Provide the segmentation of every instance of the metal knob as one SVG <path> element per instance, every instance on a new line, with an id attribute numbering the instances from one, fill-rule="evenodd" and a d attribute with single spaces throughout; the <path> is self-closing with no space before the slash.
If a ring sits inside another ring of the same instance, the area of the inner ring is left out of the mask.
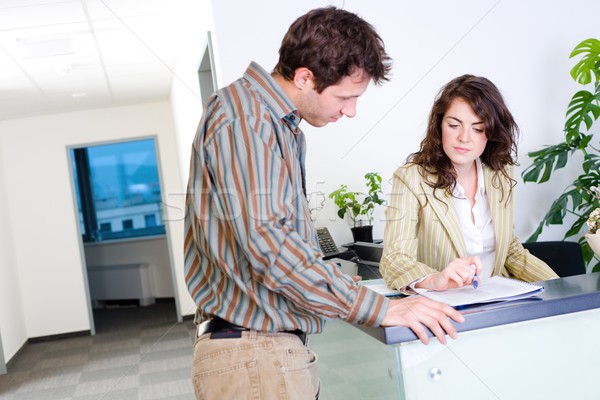
<path id="1" fill-rule="evenodd" d="M 430 378 L 435 381 L 437 381 L 441 379 L 442 372 L 440 368 L 434 367 L 429 372 Z"/>

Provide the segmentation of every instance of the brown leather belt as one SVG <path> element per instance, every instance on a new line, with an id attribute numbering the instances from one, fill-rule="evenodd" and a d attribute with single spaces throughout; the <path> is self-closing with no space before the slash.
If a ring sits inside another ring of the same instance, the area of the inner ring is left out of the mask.
<path id="1" fill-rule="evenodd" d="M 241 337 L 241 332 L 246 331 L 250 331 L 251 329 L 241 326 L 233 324 L 219 317 L 214 317 L 209 320 L 202 322 L 198 327 L 198 337 L 207 333 L 211 333 L 211 339 L 237 338 Z M 281 331 L 281 333 L 286 333 L 296 335 L 301 341 L 306 346 L 308 335 L 300 330 L 295 330 L 293 331 Z"/>

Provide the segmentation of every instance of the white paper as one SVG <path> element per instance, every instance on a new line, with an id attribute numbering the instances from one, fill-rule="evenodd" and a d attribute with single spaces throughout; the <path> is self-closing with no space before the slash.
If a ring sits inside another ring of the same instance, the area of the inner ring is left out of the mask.
<path id="1" fill-rule="evenodd" d="M 494 276 L 480 281 L 477 290 L 471 285 L 459 288 L 442 291 L 428 291 L 420 294 L 431 299 L 445 303 L 455 307 L 473 304 L 521 299 L 533 296 L 543 291 L 543 286 L 538 285 L 499 276 Z"/>
<path id="2" fill-rule="evenodd" d="M 359 281 L 359 284 L 364 286 L 376 292 L 385 296 L 398 296 L 403 295 L 398 290 L 392 289 L 388 287 L 383 279 L 371 279 L 369 280 Z"/>

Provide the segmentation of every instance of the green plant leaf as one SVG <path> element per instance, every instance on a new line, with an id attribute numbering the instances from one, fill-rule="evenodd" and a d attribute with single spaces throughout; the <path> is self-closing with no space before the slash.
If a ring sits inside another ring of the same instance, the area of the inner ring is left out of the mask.
<path id="1" fill-rule="evenodd" d="M 554 159 L 548 159 L 544 164 L 544 171 L 542 176 L 539 181 L 540 184 L 549 180 L 551 175 L 554 162 Z"/>
<path id="2" fill-rule="evenodd" d="M 598 66 L 600 59 L 600 41 L 594 38 L 590 38 L 579 43 L 574 49 L 568 58 L 572 58 L 580 54 L 584 54 L 582 58 L 571 70 L 570 73 L 573 79 L 577 82 L 584 85 L 590 83 L 593 75 L 597 81 L 600 79 L 600 69 Z"/>
<path id="3" fill-rule="evenodd" d="M 523 170 L 522 177 L 525 183 L 526 182 L 536 182 L 538 178 L 541 171 L 541 169 L 539 168 L 535 168 L 535 164 L 533 164 L 524 171 Z"/>
<path id="4" fill-rule="evenodd" d="M 544 149 L 534 152 L 527 153 L 529 157 L 534 158 L 533 164 L 528 167 L 523 171 L 522 176 L 525 182 L 538 182 L 540 183 L 548 180 L 553 170 L 556 170 L 565 166 L 569 156 L 574 150 L 575 148 L 565 142 L 562 142 L 557 145 L 547 146 Z M 542 171 L 544 172 L 544 175 L 540 178 Z"/>
<path id="5" fill-rule="evenodd" d="M 572 206 L 573 210 L 577 208 L 581 205 L 582 201 L 582 195 L 578 190 L 580 189 L 575 189 L 571 191 L 570 190 L 569 194 L 571 198 Z"/>
<path id="6" fill-rule="evenodd" d="M 564 152 L 562 152 L 558 154 L 557 157 L 556 165 L 554 169 L 556 170 L 564 167 L 566 164 L 568 160 L 568 153 Z"/>
<path id="7" fill-rule="evenodd" d="M 544 225 L 544 221 L 542 221 L 538 226 L 531 236 L 525 241 L 530 242 L 536 242 L 540 234 L 542 233 Z"/>
<path id="8" fill-rule="evenodd" d="M 568 194 L 563 193 L 560 197 L 553 202 L 549 210 L 544 218 L 545 225 L 562 224 L 564 217 L 566 214 L 566 209 L 568 202 Z"/>
<path id="9" fill-rule="evenodd" d="M 586 149 L 589 143 L 593 137 L 593 134 L 589 134 L 591 135 L 583 135 L 583 136 L 580 143 L 579 142 L 578 148 L 582 150 Z"/>
<path id="10" fill-rule="evenodd" d="M 587 130 L 589 130 L 600 115 L 600 108 L 596 95 L 584 90 L 580 90 L 572 98 L 568 106 L 564 128 L 566 133 L 566 142 L 570 144 L 574 140 L 581 137 L 581 127 L 582 121 L 585 125 Z"/>
<path id="11" fill-rule="evenodd" d="M 581 217 L 577 219 L 577 220 L 565 234 L 564 237 L 565 239 L 572 236 L 579 234 L 582 228 L 585 224 L 587 220 L 587 217 Z"/>
<path id="12" fill-rule="evenodd" d="M 587 154 L 584 159 L 584 161 L 582 165 L 583 170 L 585 174 L 597 172 L 600 170 L 600 156 L 596 154 Z"/>

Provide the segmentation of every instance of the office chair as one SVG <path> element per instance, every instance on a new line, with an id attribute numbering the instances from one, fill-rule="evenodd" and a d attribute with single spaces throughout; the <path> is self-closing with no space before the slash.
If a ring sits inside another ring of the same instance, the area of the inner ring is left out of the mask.
<path id="1" fill-rule="evenodd" d="M 548 264 L 560 277 L 564 277 L 582 274 L 586 273 L 586 269 L 580 245 L 576 242 L 560 241 L 543 241 L 541 242 L 527 242 L 522 244 L 529 252 Z"/>

